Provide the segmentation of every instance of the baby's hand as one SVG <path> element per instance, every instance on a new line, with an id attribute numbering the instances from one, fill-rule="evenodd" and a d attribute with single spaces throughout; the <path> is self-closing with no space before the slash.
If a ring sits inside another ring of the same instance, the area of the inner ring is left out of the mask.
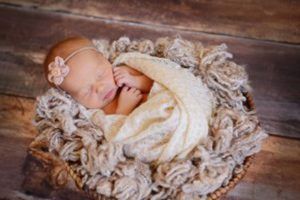
<path id="1" fill-rule="evenodd" d="M 130 88 L 126 86 L 122 88 L 122 89 L 119 96 L 117 110 L 116 108 L 116 113 L 121 114 L 127 115 L 128 114 L 133 110 L 142 99 L 143 97 L 140 90 L 134 88 Z"/>
<path id="2" fill-rule="evenodd" d="M 117 85 L 119 87 L 123 87 L 121 86 L 125 85 L 129 87 L 136 87 L 136 80 L 135 76 L 131 75 L 127 69 L 122 67 L 114 67 L 113 70 L 114 77 Z"/>

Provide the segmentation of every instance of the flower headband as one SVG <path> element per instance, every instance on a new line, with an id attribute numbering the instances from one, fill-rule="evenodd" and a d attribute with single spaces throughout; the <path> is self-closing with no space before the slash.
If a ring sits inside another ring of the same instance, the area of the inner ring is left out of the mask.
<path id="1" fill-rule="evenodd" d="M 63 57 L 57 56 L 55 57 L 54 61 L 51 62 L 48 66 L 49 73 L 48 74 L 48 78 L 49 82 L 53 83 L 57 86 L 61 84 L 63 81 L 65 76 L 69 73 L 70 69 L 68 65 L 64 64 L 69 60 L 75 55 L 80 52 L 86 50 L 90 50 L 88 49 L 99 51 L 93 46 L 87 46 L 79 49 L 70 54 L 66 59 L 61 58 Z"/>

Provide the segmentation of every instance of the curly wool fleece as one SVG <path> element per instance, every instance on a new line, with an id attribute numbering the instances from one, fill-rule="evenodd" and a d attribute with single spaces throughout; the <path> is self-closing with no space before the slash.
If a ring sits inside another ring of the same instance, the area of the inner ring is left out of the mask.
<path id="1" fill-rule="evenodd" d="M 240 172 L 245 158 L 259 152 L 263 139 L 268 136 L 261 128 L 254 112 L 247 109 L 245 105 L 246 98 L 243 93 L 250 90 L 247 74 L 242 66 L 228 60 L 232 55 L 226 51 L 226 45 L 203 47 L 201 43 L 195 43 L 179 38 L 159 38 L 154 44 L 151 40 L 131 41 L 126 36 L 110 43 L 104 40 L 93 40 L 99 50 L 112 62 L 120 53 L 137 51 L 155 56 L 168 58 L 193 72 L 195 76 L 199 76 L 214 95 L 216 107 L 213 111 L 213 116 L 211 120 L 209 135 L 204 142 L 196 146 L 186 159 L 164 163 L 154 166 L 149 163 L 145 163 L 125 155 L 121 144 L 108 143 L 105 139 L 101 130 L 95 128 L 88 120 L 89 111 L 77 103 L 67 94 L 55 89 L 50 89 L 37 99 L 35 123 L 39 133 L 30 147 L 38 151 L 43 145 L 53 155 L 67 163 L 78 175 L 86 191 L 94 193 L 100 199 L 205 199 L 207 195 L 222 186 L 227 185 L 232 176 Z M 67 177 L 57 174 L 55 182 L 64 182 Z"/>

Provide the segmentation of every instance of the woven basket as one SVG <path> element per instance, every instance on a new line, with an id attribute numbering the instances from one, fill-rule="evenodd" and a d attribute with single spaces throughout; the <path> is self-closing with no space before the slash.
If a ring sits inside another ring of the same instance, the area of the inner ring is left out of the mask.
<path id="1" fill-rule="evenodd" d="M 52 170 L 49 175 L 51 183 L 54 188 L 62 188 L 68 183 L 59 181 L 61 176 L 67 177 L 71 177 L 79 190 L 86 192 L 91 199 L 98 199 L 98 194 L 85 188 L 80 175 L 75 172 L 68 163 L 60 159 L 49 152 L 43 151 L 43 147 L 46 145 L 39 142 L 33 142 L 29 147 L 28 153 L 35 157 L 41 161 L 46 165 L 51 166 Z M 237 183 L 243 178 L 247 171 L 247 170 L 252 162 L 254 155 L 245 158 L 241 171 L 237 174 L 232 177 L 226 186 L 222 186 L 212 193 L 208 194 L 208 200 L 214 199 L 212 200 L 220 199 L 227 194 L 230 190 L 234 188 Z M 245 102 L 245 106 L 252 112 L 255 108 L 252 96 L 248 93 L 244 93 L 245 98 L 246 96 L 247 101 Z M 68 180 L 66 177 L 64 180 Z"/>

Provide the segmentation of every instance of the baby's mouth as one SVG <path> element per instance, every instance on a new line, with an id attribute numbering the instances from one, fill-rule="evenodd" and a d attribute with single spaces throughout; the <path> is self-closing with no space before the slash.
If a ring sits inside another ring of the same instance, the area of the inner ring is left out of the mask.
<path id="1" fill-rule="evenodd" d="M 111 90 L 107 93 L 106 94 L 104 97 L 104 100 L 108 99 L 114 94 L 115 90 L 116 89 L 113 89 Z"/>

